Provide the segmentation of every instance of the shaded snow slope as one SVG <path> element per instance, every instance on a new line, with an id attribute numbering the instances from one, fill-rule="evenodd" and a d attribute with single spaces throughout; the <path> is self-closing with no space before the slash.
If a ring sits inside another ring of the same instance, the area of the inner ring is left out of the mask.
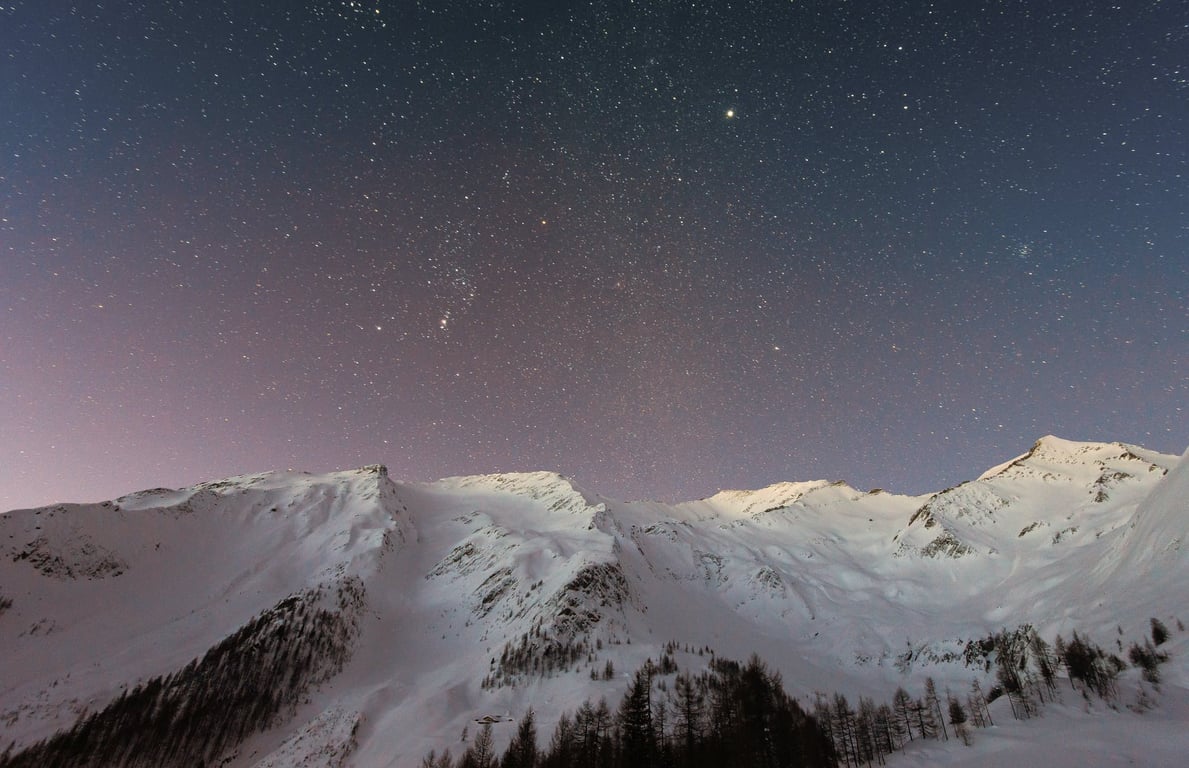
<path id="1" fill-rule="evenodd" d="M 1116 545 L 1114 553 L 1118 559 L 1118 567 L 1114 575 L 1120 578 L 1136 577 L 1149 578 L 1184 572 L 1189 565 L 1189 528 L 1186 518 L 1189 513 L 1189 451 L 1168 476 L 1139 506 Z"/>
<path id="2" fill-rule="evenodd" d="M 406 534 L 395 512 L 395 487 L 379 467 L 328 476 L 281 473 L 244 476 L 177 491 L 161 489 L 136 493 L 102 504 L 60 506 L 10 512 L 0 517 L 0 593 L 13 604 L 0 616 L 0 636 L 6 653 L 0 655 L 0 720 L 9 739 L 41 738 L 73 722 L 80 712 L 95 709 L 139 681 L 176 671 L 259 614 L 292 594 L 337 581 L 351 566 L 372 561 Z"/>
<path id="3" fill-rule="evenodd" d="M 83 711 L 97 711 L 135 684 L 175 672 L 260 616 L 271 616 L 308 591 L 360 584 L 359 610 L 351 609 L 345 662 L 300 704 L 229 752 L 229 765 L 408 765 L 432 748 L 460 747 L 459 733 L 483 716 L 507 722 L 534 705 L 545 736 L 560 713 L 589 698 L 620 696 L 626 673 L 674 642 L 678 664 L 696 670 L 707 663 L 699 648 L 741 659 L 756 651 L 780 671 L 794 696 L 821 689 L 888 699 L 897 685 L 919 686 L 926 675 L 963 688 L 975 673 L 960 662 L 966 643 L 999 629 L 1031 622 L 1047 637 L 1075 629 L 1103 639 L 1142 637 L 1151 616 L 1189 619 L 1184 539 L 1189 525 L 1189 461 L 1118 443 L 1077 443 L 1046 436 L 1025 454 L 955 488 L 919 497 L 860 491 L 836 481 L 785 483 L 673 505 L 605 499 L 548 472 L 449 478 L 428 484 L 394 483 L 381 466 L 324 475 L 268 472 L 175 490 L 146 491 L 101 504 L 51 507 L 0 514 L 0 606 L 0 689 L 0 724 L 19 748 L 71 725 Z"/>

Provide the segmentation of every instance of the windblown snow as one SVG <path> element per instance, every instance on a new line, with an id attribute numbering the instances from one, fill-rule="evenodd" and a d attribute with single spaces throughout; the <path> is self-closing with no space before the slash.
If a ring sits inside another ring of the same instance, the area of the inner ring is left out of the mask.
<path id="1" fill-rule="evenodd" d="M 741 660 L 756 652 L 782 674 L 789 692 L 807 699 L 817 689 L 888 700 L 897 686 L 918 687 L 926 675 L 961 690 L 979 673 L 962 663 L 965 644 L 1000 629 L 1032 624 L 1045 638 L 1074 630 L 1113 644 L 1143 639 L 1153 616 L 1172 626 L 1189 618 L 1189 460 L 1119 443 L 1081 443 L 1045 436 L 1026 453 L 954 488 L 922 496 L 860 491 L 838 481 L 786 483 L 678 504 L 615 501 L 581 489 L 561 475 L 545 472 L 449 478 L 427 484 L 393 482 L 382 465 L 323 475 L 284 472 L 247 475 L 176 490 L 150 489 L 101 503 L 13 511 L 0 516 L 0 744 L 18 750 L 71 726 L 149 680 L 176 675 L 233 636 L 254 647 L 287 643 L 294 633 L 276 624 L 302 616 L 334 656 L 294 684 L 291 700 L 224 755 L 229 766 L 413 765 L 429 750 L 458 745 L 461 732 L 485 717 L 500 726 L 534 706 L 545 738 L 559 715 L 589 698 L 618 699 L 630 671 L 675 641 L 679 666 L 705 666 L 699 648 Z M 1008 716 L 974 746 L 924 745 L 900 760 L 913 765 L 999 765 L 1041 754 L 1050 766 L 1073 765 L 1078 750 L 1058 750 L 1055 739 L 1115 738 L 1097 764 L 1179 765 L 1189 750 L 1189 634 L 1173 629 L 1164 681 L 1147 713 L 1089 705 L 1071 694 L 1041 720 L 1013 724 Z M 617 673 L 603 679 L 608 660 Z"/>

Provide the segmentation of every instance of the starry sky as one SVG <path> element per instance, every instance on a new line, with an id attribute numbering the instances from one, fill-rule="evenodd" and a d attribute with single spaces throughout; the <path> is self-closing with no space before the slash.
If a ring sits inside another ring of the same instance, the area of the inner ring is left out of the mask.
<path id="1" fill-rule="evenodd" d="M 1180 454 L 1189 437 L 1189 7 L 1169 0 L 1127 2 L 618 1 L 360 0 L 87 2 L 0 0 L 0 508 L 86 500 L 270 469 L 323 471 L 384 462 L 394 477 L 422 481 L 455 474 L 552 469 L 613 498 L 687 499 L 784 480 L 831 479 L 907 493 L 941 490 L 1024 451 L 1041 435 L 1125 441 Z"/>

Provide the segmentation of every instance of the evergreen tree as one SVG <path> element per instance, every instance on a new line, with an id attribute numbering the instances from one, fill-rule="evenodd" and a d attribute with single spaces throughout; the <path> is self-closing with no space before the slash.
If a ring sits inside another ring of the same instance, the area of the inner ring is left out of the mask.
<path id="1" fill-rule="evenodd" d="M 961 739 L 966 746 L 970 746 L 970 740 L 969 731 L 967 725 L 967 714 L 958 699 L 947 693 L 949 720 L 954 729 L 956 736 Z"/>
<path id="2" fill-rule="evenodd" d="M 939 697 L 937 693 L 935 683 L 932 677 L 926 678 L 926 692 L 924 702 L 925 706 L 930 710 L 930 715 L 935 718 L 944 739 L 948 741 L 948 732 L 946 728 Z"/>
<path id="3" fill-rule="evenodd" d="M 1067 647 L 1064 640 L 1059 633 L 1055 638 L 1053 648 L 1057 666 L 1066 665 L 1066 659 Z M 1066 666 L 1068 676 L 1071 684 L 1071 688 L 1073 688 L 1073 678 L 1071 674 L 1068 674 L 1068 667 Z"/>
<path id="4" fill-rule="evenodd" d="M 621 764 L 626 768 L 651 766 L 655 743 L 653 730 L 651 694 L 652 686 L 652 667 L 649 662 L 635 674 L 620 707 L 617 719 L 621 734 L 622 756 Z"/>
<path id="5" fill-rule="evenodd" d="M 779 674 L 770 671 L 757 655 L 753 655 L 740 673 L 735 697 L 738 701 L 739 721 L 736 751 L 746 764 L 762 768 L 787 765 L 798 759 L 798 728 L 805 715 L 786 694 Z"/>
<path id="6" fill-rule="evenodd" d="M 1169 636 L 1169 631 L 1165 624 L 1153 616 L 1150 620 L 1151 636 L 1152 642 L 1154 646 L 1160 646 L 1168 640 Z"/>
<path id="7" fill-rule="evenodd" d="M 996 668 L 996 677 L 1000 686 L 1008 697 L 1014 719 L 1028 719 L 1032 710 L 1027 693 L 1019 673 L 1019 661 L 1012 647 L 1005 642 L 1000 642 L 997 649 Z"/>
<path id="8" fill-rule="evenodd" d="M 713 659 L 710 671 L 698 677 L 682 676 L 675 682 L 675 693 L 665 700 L 664 711 L 659 707 L 660 694 L 652 694 L 652 678 L 656 671 L 649 663 L 634 675 L 613 719 L 604 701 L 597 708 L 585 703 L 573 718 L 563 714 L 547 751 L 536 761 L 540 768 L 623 768 L 692 768 L 730 766 L 765 768 L 815 768 L 837 765 L 820 722 L 806 714 L 785 692 L 779 675 L 768 670 L 756 656 L 745 667 L 728 660 Z M 660 721 L 673 722 L 671 738 L 661 738 L 666 731 Z M 615 721 L 603 736 L 598 735 L 602 721 Z"/>
<path id="9" fill-rule="evenodd" d="M 598 751 L 598 730 L 595 723 L 595 710 L 589 701 L 584 701 L 574 713 L 573 720 L 574 741 L 582 760 L 587 760 Z"/>
<path id="10" fill-rule="evenodd" d="M 925 704 L 922 700 L 917 699 L 912 701 L 913 716 L 922 739 L 938 739 L 939 732 L 936 721 L 935 715 L 933 709 Z"/>
<path id="11" fill-rule="evenodd" d="M 662 696 L 654 696 L 653 700 L 652 717 L 655 751 L 655 765 L 669 765 L 671 761 L 671 746 L 669 742 L 669 730 L 671 726 L 669 720 L 669 708 L 667 698 Z"/>
<path id="12" fill-rule="evenodd" d="M 1033 630 L 1030 639 L 1030 648 L 1032 657 L 1044 686 L 1052 695 L 1056 693 L 1057 660 L 1053 651 L 1047 643 Z"/>
<path id="13" fill-rule="evenodd" d="M 830 746 L 831 764 L 837 765 L 840 756 L 839 743 L 834 731 L 832 713 L 830 702 L 825 693 L 819 691 L 815 692 L 814 715 L 823 735 Z"/>
<path id="14" fill-rule="evenodd" d="M 548 753 L 542 763 L 550 768 L 570 768 L 575 762 L 575 758 L 579 751 L 579 746 L 576 741 L 576 733 L 573 719 L 566 713 L 562 713 L 552 735 Z"/>
<path id="15" fill-rule="evenodd" d="M 611 734 L 614 726 L 614 718 L 605 698 L 601 698 L 594 710 L 592 724 L 597 738 L 596 765 L 601 766 L 607 764 L 614 752 Z"/>
<path id="16" fill-rule="evenodd" d="M 440 756 L 436 754 L 436 750 L 431 750 L 423 759 L 419 768 L 453 768 L 453 761 L 448 747 Z"/>
<path id="17" fill-rule="evenodd" d="M 1114 658 L 1109 658 L 1101 648 L 1081 638 L 1075 631 L 1072 640 L 1065 646 L 1064 661 L 1072 682 L 1077 680 L 1104 699 L 1110 701 L 1116 696 L 1115 684 L 1121 662 Z"/>
<path id="18" fill-rule="evenodd" d="M 491 723 L 484 723 L 482 727 L 462 757 L 458 768 L 494 768 L 495 762 L 492 727 Z"/>
<path id="19" fill-rule="evenodd" d="M 993 725 L 988 707 L 980 685 L 977 679 L 973 679 L 967 698 L 968 710 L 974 725 L 981 728 L 989 725 Z"/>
<path id="20" fill-rule="evenodd" d="M 892 706 L 896 731 L 901 743 L 906 739 L 911 742 L 913 738 L 913 702 L 910 696 L 903 687 L 898 687 L 894 695 Z"/>
<path id="21" fill-rule="evenodd" d="M 876 722 L 877 710 L 872 699 L 865 697 L 860 697 L 859 705 L 855 718 L 855 731 L 858 750 L 858 758 L 869 767 L 873 761 L 882 764 L 883 753 L 879 746 Z"/>
<path id="22" fill-rule="evenodd" d="M 614 720 L 605 699 L 600 699 L 597 705 L 592 706 L 589 701 L 582 704 L 574 715 L 573 724 L 575 753 L 572 764 L 574 768 L 593 768 L 611 763 L 610 733 Z"/>
<path id="23" fill-rule="evenodd" d="M 880 739 L 881 750 L 886 754 L 890 754 L 902 748 L 902 742 L 898 735 L 895 723 L 895 716 L 888 704 L 880 704 L 876 712 L 876 724 Z"/>
<path id="24" fill-rule="evenodd" d="M 704 697 L 692 678 L 685 674 L 680 674 L 675 678 L 676 712 L 676 736 L 680 747 L 686 758 L 685 765 L 694 765 L 693 759 L 699 736 L 703 727 L 702 720 Z"/>
<path id="25" fill-rule="evenodd" d="M 859 756 L 857 736 L 855 732 L 855 714 L 845 696 L 835 692 L 833 708 L 831 714 L 831 732 L 833 736 L 835 750 L 847 766 L 859 766 Z"/>
<path id="26" fill-rule="evenodd" d="M 501 763 L 501 768 L 535 768 L 538 761 L 538 750 L 534 711 L 530 708 L 522 718 L 516 733 L 504 754 Z"/>
<path id="27" fill-rule="evenodd" d="M 1155 684 L 1160 683 L 1159 670 L 1159 664 L 1167 659 L 1166 655 L 1156 650 L 1151 640 L 1145 639 L 1143 647 L 1134 642 L 1129 649 L 1129 658 L 1132 664 L 1142 670 L 1142 676 L 1145 681 Z"/>
<path id="28" fill-rule="evenodd" d="M 175 673 L 150 679 L 76 722 L 74 726 L 13 756 L 11 752 L 0 761 L 5 768 L 82 765 L 124 768 L 206 765 L 254 732 L 268 728 L 289 712 L 309 689 L 338 673 L 349 654 L 357 628 L 354 613 L 362 603 L 362 584 L 349 578 L 337 587 L 339 605 L 323 607 L 323 586 L 290 596 L 248 621 L 244 626 Z"/>

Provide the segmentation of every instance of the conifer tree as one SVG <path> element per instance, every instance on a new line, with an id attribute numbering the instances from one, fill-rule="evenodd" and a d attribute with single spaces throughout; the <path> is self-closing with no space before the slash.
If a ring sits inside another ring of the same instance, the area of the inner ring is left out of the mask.
<path id="1" fill-rule="evenodd" d="M 657 696 L 653 698 L 652 711 L 652 718 L 655 754 L 655 760 L 658 765 L 667 765 L 671 755 L 669 741 L 669 709 L 667 697 Z"/>
<path id="2" fill-rule="evenodd" d="M 841 753 L 838 747 L 838 741 L 834 729 L 830 702 L 825 693 L 820 691 L 815 691 L 814 715 L 818 724 L 831 748 L 832 763 L 837 764 Z"/>
<path id="3" fill-rule="evenodd" d="M 441 755 L 437 755 L 435 750 L 431 750 L 423 759 L 419 768 L 453 768 L 454 764 L 448 747 Z"/>
<path id="4" fill-rule="evenodd" d="M 876 722 L 877 710 L 873 700 L 866 697 L 861 697 L 855 720 L 856 737 L 858 748 L 858 756 L 860 760 L 870 766 L 873 761 L 883 764 L 883 752 L 880 748 Z"/>
<path id="5" fill-rule="evenodd" d="M 1033 659 L 1042 682 L 1051 695 L 1056 693 L 1057 660 L 1051 648 L 1034 630 L 1030 637 L 1030 648 Z"/>
<path id="6" fill-rule="evenodd" d="M 895 717 L 891 708 L 886 704 L 880 704 L 876 713 L 876 723 L 880 739 L 881 748 L 884 754 L 889 754 L 902 748 L 902 742 L 897 733 L 895 725 Z"/>
<path id="7" fill-rule="evenodd" d="M 999 684 L 1008 697 L 1014 718 L 1019 720 L 1028 718 L 1034 710 L 1019 671 L 1023 658 L 1017 655 L 1016 649 L 1010 642 L 1005 632 L 1004 633 L 997 636 L 996 651 L 996 677 Z"/>
<path id="8" fill-rule="evenodd" d="M 536 755 L 535 766 L 542 768 L 694 768 L 728 766 L 764 768 L 823 768 L 837 764 L 821 723 L 808 715 L 784 692 L 779 674 L 770 672 L 756 656 L 745 666 L 719 658 L 711 662 L 711 670 L 697 678 L 683 676 L 665 702 L 665 721 L 673 720 L 672 738 L 661 739 L 660 694 L 652 694 L 653 667 L 649 664 L 636 673 L 613 718 L 604 700 L 596 707 L 584 702 L 575 715 L 562 714 L 547 751 Z M 535 765 L 528 760 L 516 762 L 517 742 L 529 743 L 526 722 L 520 724 L 525 732 L 514 739 L 504 757 L 503 766 Z M 459 768 L 472 768 L 482 761 L 472 748 Z M 873 721 L 878 722 L 879 708 Z"/>
<path id="9" fill-rule="evenodd" d="M 897 732 L 902 743 L 906 739 L 911 742 L 913 738 L 913 702 L 910 696 L 903 687 L 898 687 L 893 698 L 893 710 Z"/>
<path id="10" fill-rule="evenodd" d="M 913 715 L 922 739 L 937 739 L 939 733 L 934 712 L 932 708 L 927 706 L 922 700 L 917 699 L 912 702 Z"/>
<path id="11" fill-rule="evenodd" d="M 926 691 L 924 704 L 930 711 L 931 716 L 934 716 L 944 739 L 948 741 L 949 736 L 947 731 L 939 697 L 936 690 L 936 686 L 932 677 L 926 678 Z"/>
<path id="12" fill-rule="evenodd" d="M 846 698 L 843 694 L 837 693 L 834 696 L 834 703 L 831 715 L 831 731 L 834 738 L 835 751 L 842 757 L 847 766 L 858 766 L 859 758 L 857 736 L 855 732 L 855 714 Z"/>
<path id="13" fill-rule="evenodd" d="M 987 704 L 979 682 L 977 678 L 972 680 L 971 687 L 967 697 L 968 709 L 974 725 L 981 728 L 993 724 Z"/>
<path id="14" fill-rule="evenodd" d="M 495 757 L 493 741 L 492 724 L 489 722 L 484 724 L 462 757 L 459 768 L 494 768 L 495 762 Z"/>
<path id="15" fill-rule="evenodd" d="M 1072 640 L 1065 646 L 1064 661 L 1072 682 L 1077 680 L 1104 699 L 1110 701 L 1116 696 L 1115 683 L 1121 663 L 1114 657 L 1108 658 L 1100 647 L 1081 638 L 1075 631 Z"/>
<path id="16" fill-rule="evenodd" d="M 568 768 L 575 763 L 575 757 L 578 752 L 579 746 L 576 742 L 576 736 L 574 722 L 570 715 L 563 712 L 558 721 L 551 738 L 548 754 L 542 763 L 550 768 Z"/>
<path id="17" fill-rule="evenodd" d="M 594 710 L 592 718 L 592 723 L 599 745 L 600 751 L 609 751 L 607 744 L 610 738 L 610 734 L 614 724 L 614 718 L 605 698 L 600 699 Z"/>
<path id="18" fill-rule="evenodd" d="M 1152 642 L 1154 646 L 1160 646 L 1169 639 L 1169 631 L 1166 625 L 1157 618 L 1153 617 L 1150 620 L 1151 636 Z"/>
<path id="19" fill-rule="evenodd" d="M 623 756 L 622 765 L 626 768 L 650 766 L 652 761 L 655 741 L 653 731 L 651 693 L 652 685 L 652 664 L 647 664 L 636 673 L 622 702 L 617 717 L 620 730 Z"/>
<path id="20" fill-rule="evenodd" d="M 521 719 L 516 733 L 506 750 L 501 761 L 501 768 L 535 768 L 538 760 L 537 737 L 534 712 L 531 707 Z"/>
<path id="21" fill-rule="evenodd" d="M 702 718 L 704 697 L 692 679 L 687 674 L 679 674 L 675 679 L 676 711 L 676 737 L 688 761 L 692 759 L 702 727 Z"/>
<path id="22" fill-rule="evenodd" d="M 1134 642 L 1129 649 L 1129 658 L 1132 664 L 1142 670 L 1142 676 L 1145 681 L 1155 684 L 1160 683 L 1159 664 L 1167 659 L 1166 655 L 1156 650 L 1151 640 L 1145 639 L 1143 647 Z"/>
<path id="23" fill-rule="evenodd" d="M 967 714 L 958 699 L 947 692 L 949 720 L 954 729 L 956 736 L 961 739 L 964 745 L 970 746 L 970 740 L 969 731 L 967 725 Z"/>

